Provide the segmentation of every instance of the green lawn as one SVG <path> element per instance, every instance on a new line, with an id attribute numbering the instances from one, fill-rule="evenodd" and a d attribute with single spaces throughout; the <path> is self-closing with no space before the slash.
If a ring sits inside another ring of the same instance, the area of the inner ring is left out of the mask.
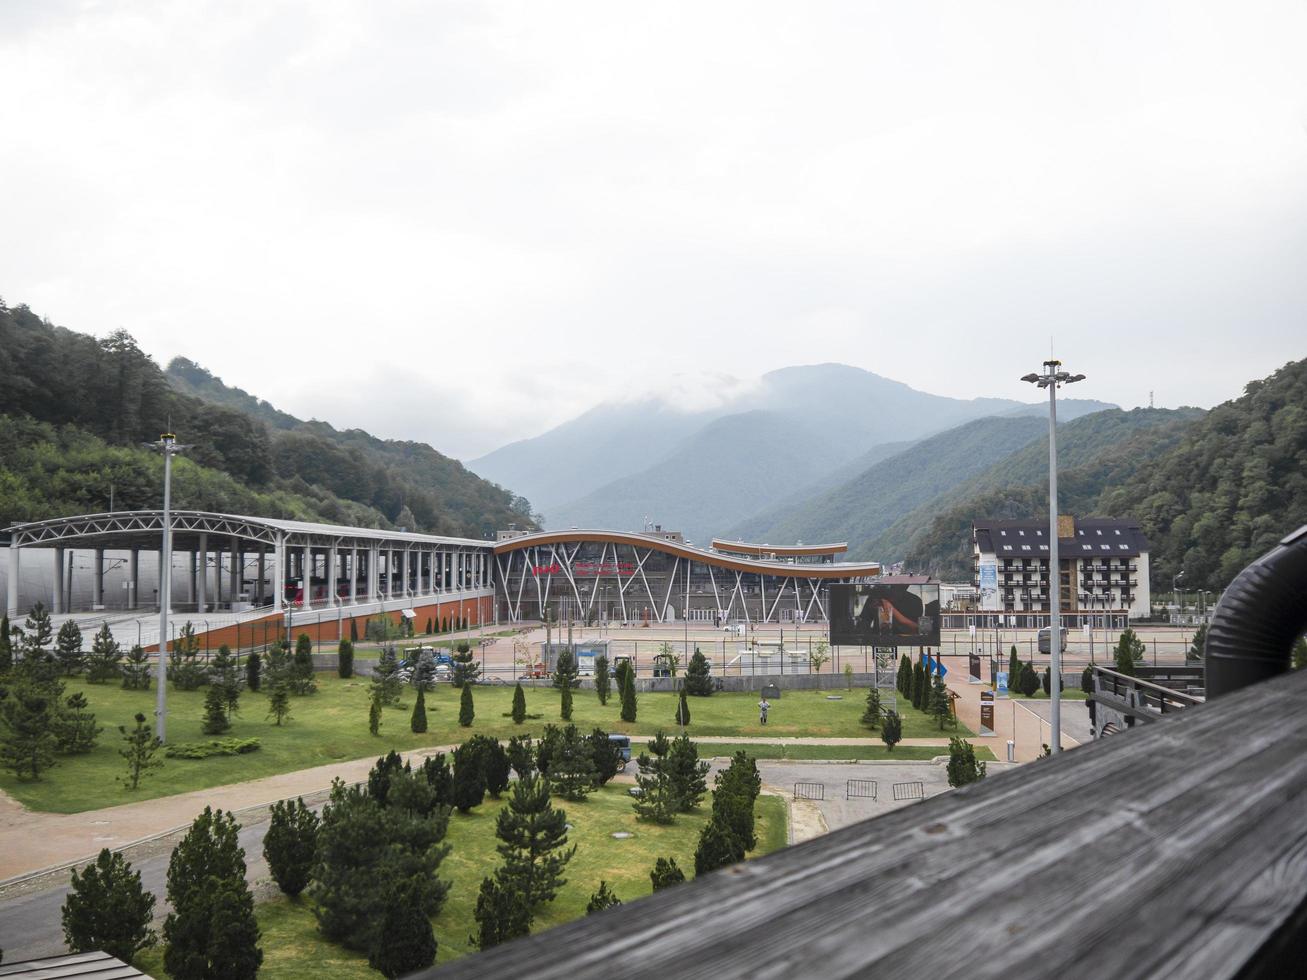
<path id="1" fill-rule="evenodd" d="M 10 772 L 0 773 L 0 787 L 32 809 L 59 812 L 78 812 L 380 754 L 390 750 L 459 743 L 475 732 L 501 737 L 542 730 L 545 723 L 559 723 L 559 693 L 551 688 L 526 689 L 527 711 L 542 717 L 516 727 L 509 717 L 513 686 L 482 686 L 475 688 L 476 722 L 470 730 L 457 725 L 459 692 L 445 683 L 427 696 L 428 732 L 417 736 L 408 730 L 413 694 L 406 690 L 404 706 L 385 710 L 380 736 L 371 736 L 367 728 L 368 683 L 360 677 L 345 681 L 326 673 L 318 675 L 319 693 L 292 700 L 292 715 L 286 724 L 278 728 L 266 716 L 268 699 L 262 694 L 243 693 L 241 711 L 228 736 L 260 738 L 261 749 L 246 755 L 195 760 L 169 759 L 132 794 L 116 782 L 124 770 L 117 725 L 130 725 L 136 711 L 153 717 L 154 691 L 127 691 L 113 684 L 89 685 L 81 677 L 67 682 L 67 693 L 84 692 L 104 731 L 91 754 L 63 757 L 37 781 L 18 781 Z M 864 706 L 862 694 L 856 690 L 831 701 L 822 691 L 788 691 L 773 703 L 768 725 L 757 724 L 757 695 L 720 693 L 708 698 L 692 698 L 690 735 L 745 736 L 875 737 L 858 723 Z M 593 691 L 576 691 L 573 722 L 586 731 L 598 726 L 613 732 L 652 735 L 659 729 L 674 731 L 675 694 L 640 694 L 636 724 L 620 722 L 618 698 L 601 707 Z M 170 689 L 168 733 L 170 742 L 202 740 L 203 691 L 183 692 Z M 937 736 L 940 732 L 933 719 L 901 702 L 904 738 Z"/>
<path id="2" fill-rule="evenodd" d="M 693 875 L 693 856 L 699 832 L 711 811 L 707 800 L 699 812 L 679 816 L 673 825 L 665 827 L 637 822 L 625 786 L 608 786 L 581 803 L 561 803 L 574 827 L 569 839 L 579 847 L 566 872 L 567 882 L 556 899 L 537 914 L 533 933 L 583 915 L 590 896 L 604 879 L 625 903 L 651 893 L 648 871 L 659 856 L 674 857 L 690 879 Z M 365 957 L 324 941 L 319 935 L 308 901 L 280 899 L 258 905 L 257 911 L 265 957 L 261 974 L 281 980 L 338 980 L 379 976 L 367 967 Z M 440 867 L 440 876 L 452 882 L 448 900 L 433 924 L 438 944 L 438 962 L 445 962 L 474 951 L 467 939 L 475 930 L 473 911 L 481 879 L 492 872 L 500 859 L 495 850 L 494 821 L 501 803 L 492 800 L 467 815 L 453 814 L 448 838 L 454 849 Z M 787 844 L 786 806 L 779 797 L 761 796 L 756 807 L 758 848 L 748 856 L 757 857 Z M 154 977 L 164 978 L 162 949 L 155 948 L 138 957 L 136 965 Z M 619 830 L 635 834 L 632 838 L 618 841 L 609 836 Z"/>
<path id="3" fill-rule="evenodd" d="M 899 745 L 890 753 L 884 745 L 821 745 L 774 743 L 699 743 L 699 753 L 704 757 L 731 755 L 741 750 L 758 760 L 875 760 L 922 761 L 949 754 L 947 746 L 909 746 Z M 997 761 L 989 747 L 979 746 L 975 749 L 978 759 Z M 950 729 L 944 734 L 952 734 Z"/>

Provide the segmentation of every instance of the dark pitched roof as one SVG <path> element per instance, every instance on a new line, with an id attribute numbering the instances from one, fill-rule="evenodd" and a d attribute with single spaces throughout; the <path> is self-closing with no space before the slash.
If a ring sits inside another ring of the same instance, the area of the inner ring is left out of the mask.
<path id="1" fill-rule="evenodd" d="M 147 975 L 104 952 L 90 952 L 8 963 L 0 965 L 0 978 L 19 980 L 26 978 L 49 980 L 67 978 L 71 980 L 152 980 Z"/>
<path id="2" fill-rule="evenodd" d="M 1083 518 L 1075 521 L 1076 534 L 1072 537 L 1058 537 L 1059 555 L 1063 558 L 1099 556 L 1136 557 L 1150 549 L 1137 521 L 1130 519 L 1104 518 Z M 999 557 L 1035 557 L 1048 551 L 1048 522 L 1041 520 L 977 520 L 973 525 L 975 540 L 981 552 L 994 554 Z"/>

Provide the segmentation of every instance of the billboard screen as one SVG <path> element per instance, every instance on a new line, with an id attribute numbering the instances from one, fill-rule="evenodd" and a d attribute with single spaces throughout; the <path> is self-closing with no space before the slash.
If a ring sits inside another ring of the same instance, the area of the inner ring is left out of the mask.
<path id="1" fill-rule="evenodd" d="M 830 589 L 830 641 L 832 645 L 855 646 L 940 646 L 940 596 L 938 583 L 921 584 L 831 584 Z"/>

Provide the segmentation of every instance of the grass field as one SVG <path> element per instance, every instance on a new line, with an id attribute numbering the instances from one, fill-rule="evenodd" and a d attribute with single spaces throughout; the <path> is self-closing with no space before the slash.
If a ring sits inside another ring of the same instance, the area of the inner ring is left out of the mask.
<path id="1" fill-rule="evenodd" d="M 727 756 L 741 750 L 758 760 L 876 760 L 899 761 L 927 761 L 935 757 L 948 754 L 948 746 L 897 746 L 891 753 L 882 745 L 822 745 L 775 743 L 699 743 L 699 752 L 702 757 Z M 976 746 L 975 750 L 978 760 L 997 761 L 993 753 L 987 746 Z M 946 730 L 946 734 L 952 734 L 952 730 Z"/>
<path id="2" fill-rule="evenodd" d="M 67 682 L 67 693 L 83 692 L 104 731 L 95 750 L 82 756 L 64 756 L 37 781 L 18 781 L 9 771 L 0 775 L 0 788 L 33 809 L 57 812 L 79 812 L 380 754 L 387 751 L 458 743 L 476 732 L 500 737 L 541 731 L 546 723 L 559 723 L 559 692 L 551 688 L 526 689 L 527 711 L 542 716 L 517 727 L 509 717 L 513 686 L 480 686 L 475 689 L 476 723 L 468 730 L 457 725 L 459 692 L 446 683 L 427 695 L 428 732 L 417 736 L 408 729 L 414 694 L 407 689 L 403 706 L 385 710 L 380 736 L 372 736 L 367 728 L 368 684 L 364 679 L 341 680 L 333 674 L 319 674 L 317 694 L 293 699 L 290 720 L 280 728 L 267 719 L 267 698 L 261 693 L 245 692 L 229 736 L 260 738 L 261 749 L 246 755 L 195 760 L 169 759 L 132 794 L 116 782 L 124 770 L 117 725 L 130 725 L 136 711 L 153 718 L 154 691 L 127 691 L 114 684 L 91 685 L 79 678 Z M 823 691 L 788 691 L 773 703 L 768 725 L 758 725 L 756 694 L 719 693 L 709 698 L 690 698 L 690 735 L 739 736 L 877 737 L 859 724 L 864 699 L 857 689 L 831 701 Z M 576 691 L 572 723 L 586 731 L 598 726 L 610 731 L 652 736 L 659 728 L 674 731 L 675 694 L 640 694 L 637 723 L 620 722 L 618 698 L 602 707 L 592 691 Z M 202 740 L 203 690 L 184 692 L 168 690 L 170 743 Z M 938 725 L 927 715 L 902 704 L 904 738 L 939 736 Z M 946 734 L 970 734 L 962 727 Z"/>
<path id="3" fill-rule="evenodd" d="M 636 822 L 626 787 L 609 786 L 580 803 L 562 804 L 573 827 L 570 839 L 578 848 L 565 873 L 567 882 L 556 899 L 537 914 L 534 933 L 583 915 L 590 896 L 604 879 L 624 903 L 652 892 L 648 872 L 658 857 L 674 857 L 689 879 L 693 877 L 693 856 L 699 833 L 711 809 L 708 800 L 698 813 L 678 816 L 676 824 L 666 827 Z M 309 902 L 282 898 L 257 906 L 265 958 L 261 974 L 281 980 L 339 980 L 379 976 L 367 967 L 366 957 L 327 942 L 319 936 Z M 440 876 L 452 882 L 447 902 L 433 923 L 438 945 L 438 962 L 445 962 L 474 951 L 467 939 L 475 929 L 473 911 L 481 879 L 492 872 L 500 860 L 495 850 L 494 822 L 501 803 L 492 800 L 467 815 L 453 814 L 448 838 L 454 849 L 440 867 Z M 756 807 L 758 848 L 748 856 L 756 857 L 784 846 L 787 839 L 785 803 L 776 796 L 761 796 Z M 138 957 L 136 965 L 158 979 L 164 977 L 162 950 L 155 948 Z M 615 841 L 610 835 L 617 831 L 629 831 L 634 837 Z"/>

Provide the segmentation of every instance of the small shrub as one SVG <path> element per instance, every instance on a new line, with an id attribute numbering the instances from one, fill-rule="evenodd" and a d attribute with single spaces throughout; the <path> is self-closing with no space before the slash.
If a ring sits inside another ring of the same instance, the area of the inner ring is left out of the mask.
<path id="1" fill-rule="evenodd" d="M 219 756 L 233 756 L 257 751 L 261 746 L 258 737 L 242 738 L 231 737 L 200 742 L 180 743 L 169 744 L 165 748 L 165 757 L 172 758 L 198 760 Z"/>

